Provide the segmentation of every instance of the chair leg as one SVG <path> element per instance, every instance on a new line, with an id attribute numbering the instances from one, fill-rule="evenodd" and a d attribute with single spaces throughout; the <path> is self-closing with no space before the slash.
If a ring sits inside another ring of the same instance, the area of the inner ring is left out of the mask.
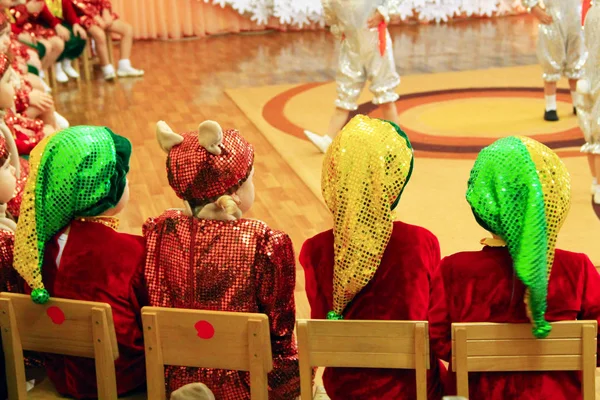
<path id="1" fill-rule="evenodd" d="M 85 50 L 80 58 L 83 64 L 83 68 L 84 76 L 86 82 L 90 82 L 91 80 L 91 70 L 93 67 L 91 64 L 90 60 L 91 56 L 91 51 L 90 40 L 88 39 Z"/>
<path id="2" fill-rule="evenodd" d="M 56 93 L 58 87 L 56 79 L 56 69 L 55 65 L 52 65 L 48 70 L 48 76 L 50 80 L 50 85 L 54 93 L 55 91 Z"/>
<path id="3" fill-rule="evenodd" d="M 108 52 L 109 58 L 109 62 L 114 65 L 115 65 L 114 54 L 114 44 L 112 38 L 112 33 L 108 32 L 106 33 L 107 41 Z"/>

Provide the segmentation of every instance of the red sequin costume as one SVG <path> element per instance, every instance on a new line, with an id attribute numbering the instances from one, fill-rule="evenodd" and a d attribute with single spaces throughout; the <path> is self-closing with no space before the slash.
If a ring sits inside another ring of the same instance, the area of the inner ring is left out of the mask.
<path id="1" fill-rule="evenodd" d="M 15 113 L 11 110 L 7 110 L 4 116 L 4 121 L 13 134 L 20 155 L 28 155 L 33 148 L 44 138 L 44 125 L 43 121 L 26 117 Z"/>
<path id="2" fill-rule="evenodd" d="M 94 19 L 95 17 L 99 16 L 101 17 L 104 10 L 108 10 L 111 14 L 114 20 L 120 17 L 112 11 L 112 6 L 111 1 L 107 0 L 73 0 L 73 4 L 76 12 L 80 19 L 82 26 L 87 30 L 93 26 L 98 25 Z"/>
<path id="3" fill-rule="evenodd" d="M 20 75 L 26 75 L 28 72 L 27 64 L 30 59 L 30 56 L 28 52 L 30 48 L 26 45 L 17 40 L 17 36 L 13 33 L 11 33 L 11 40 L 9 50 L 10 53 L 13 57 L 12 68 Z"/>
<path id="4" fill-rule="evenodd" d="M 22 201 L 24 189 L 28 179 L 30 170 L 28 161 L 22 158 L 19 158 L 20 166 L 20 176 L 17 181 L 14 197 L 7 203 L 7 210 L 13 218 L 18 218 L 20 214 L 20 209 Z"/>
<path id="5" fill-rule="evenodd" d="M 285 233 L 273 230 L 261 221 L 238 218 L 228 220 L 206 219 L 184 215 L 181 211 L 170 210 L 155 218 L 149 219 L 144 226 L 147 251 L 145 277 L 148 288 L 150 305 L 154 306 L 225 311 L 265 313 L 269 318 L 274 370 L 268 375 L 270 399 L 293 399 L 299 395 L 299 384 L 297 350 L 293 333 L 295 321 L 295 262 L 292 242 Z M 252 170 L 253 149 L 235 130 L 222 132 L 222 144 L 204 148 L 195 134 L 189 133 L 179 137 L 181 143 L 169 149 L 167 169 L 170 184 L 179 196 L 192 204 L 197 209 L 211 204 L 222 195 L 232 193 L 245 182 Z M 250 399 L 249 376 L 248 372 L 166 366 L 165 375 L 168 394 L 188 383 L 201 382 L 207 385 L 219 400 L 237 400 Z"/>
<path id="6" fill-rule="evenodd" d="M 55 27 L 60 23 L 60 20 L 58 19 L 51 13 L 46 4 L 44 4 L 44 8 L 39 13 L 35 14 L 29 13 L 25 5 L 19 5 L 12 7 L 10 11 L 15 21 L 12 25 L 12 29 L 13 33 L 18 34 L 25 32 L 29 33 L 36 38 L 49 38 L 56 35 Z"/>

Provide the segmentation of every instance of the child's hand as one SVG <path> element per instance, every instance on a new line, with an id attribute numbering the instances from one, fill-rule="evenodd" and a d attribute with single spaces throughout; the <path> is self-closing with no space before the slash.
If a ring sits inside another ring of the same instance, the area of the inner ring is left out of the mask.
<path id="1" fill-rule="evenodd" d="M 73 31 L 74 35 L 80 37 L 81 39 L 86 40 L 87 38 L 87 34 L 85 30 L 78 24 L 74 24 L 76 25 L 73 25 Z"/>
<path id="2" fill-rule="evenodd" d="M 24 43 L 33 45 L 37 44 L 37 42 L 34 37 L 30 34 L 26 32 L 24 32 L 18 35 L 18 40 Z"/>
<path id="3" fill-rule="evenodd" d="M 102 17 L 98 15 L 94 17 L 94 20 L 99 27 L 100 28 L 103 30 L 104 30 L 107 28 L 106 23 Z"/>
<path id="4" fill-rule="evenodd" d="M 39 109 L 43 111 L 48 111 L 54 106 L 53 100 L 51 96 L 41 91 L 37 90 L 33 90 L 30 94 L 30 105 Z"/>
<path id="5" fill-rule="evenodd" d="M 539 20 L 541 24 L 548 25 L 552 23 L 553 22 L 553 18 L 538 4 L 531 9 L 531 13 Z"/>
<path id="6" fill-rule="evenodd" d="M 55 29 L 57 36 L 58 36 L 65 41 L 65 42 L 69 40 L 71 35 L 68 29 L 63 26 L 59 24 L 57 25 L 56 25 Z"/>
<path id="7" fill-rule="evenodd" d="M 26 3 L 26 7 L 28 12 L 32 14 L 37 14 L 42 11 L 45 5 L 45 1 L 34 0 Z"/>
<path id="8" fill-rule="evenodd" d="M 371 16 L 367 22 L 367 24 L 369 29 L 374 29 L 378 28 L 381 23 L 385 21 L 384 17 L 379 11 L 375 11 L 375 13 Z"/>

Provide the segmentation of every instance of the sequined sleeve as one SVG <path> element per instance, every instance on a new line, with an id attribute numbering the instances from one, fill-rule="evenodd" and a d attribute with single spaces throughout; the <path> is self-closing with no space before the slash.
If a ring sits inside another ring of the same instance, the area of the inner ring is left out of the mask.
<path id="1" fill-rule="evenodd" d="M 101 14 L 101 6 L 98 1 L 90 0 L 74 0 L 73 3 L 77 11 L 78 11 L 86 17 L 93 18 Z"/>
<path id="2" fill-rule="evenodd" d="M 291 399 L 299 396 L 299 375 L 297 350 L 293 333 L 295 322 L 295 303 L 294 299 L 295 281 L 295 261 L 292 243 L 289 237 L 285 233 L 268 230 L 262 246 L 258 249 L 257 260 L 257 280 L 260 311 L 266 314 L 269 318 L 273 360 L 273 371 L 269 375 L 269 386 L 274 399 Z"/>

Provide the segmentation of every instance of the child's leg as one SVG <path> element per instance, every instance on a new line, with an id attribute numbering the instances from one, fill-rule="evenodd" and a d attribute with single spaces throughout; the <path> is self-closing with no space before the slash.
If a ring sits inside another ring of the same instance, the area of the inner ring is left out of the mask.
<path id="1" fill-rule="evenodd" d="M 336 108 L 331 118 L 328 129 L 327 134 L 331 139 L 335 138 L 335 137 L 342 129 L 345 125 L 349 117 L 350 111 L 340 108 Z"/>
<path id="2" fill-rule="evenodd" d="M 119 77 L 138 77 L 144 75 L 144 71 L 132 67 L 130 59 L 133 40 L 133 30 L 132 26 L 117 18 L 109 28 L 109 32 L 118 34 L 121 36 L 120 47 L 120 59 L 118 63 L 118 71 L 117 73 Z"/>
<path id="3" fill-rule="evenodd" d="M 325 153 L 334 138 L 347 122 L 350 112 L 356 110 L 358 107 L 357 101 L 364 86 L 366 79 L 366 74 L 357 50 L 355 49 L 345 40 L 340 47 L 340 53 L 338 63 L 338 69 L 336 79 L 338 97 L 335 102 L 336 108 L 329 124 L 327 135 L 322 136 L 307 130 L 303 131 L 307 137 L 321 152 Z"/>
<path id="4" fill-rule="evenodd" d="M 120 19 L 116 19 L 109 28 L 108 31 L 112 33 L 115 33 L 121 36 L 120 47 L 120 59 L 130 59 L 133 41 L 133 27 L 129 24 Z"/>
<path id="5" fill-rule="evenodd" d="M 371 57 L 371 61 L 367 67 L 367 71 L 371 82 L 370 91 L 374 94 L 373 103 L 379 105 L 383 112 L 384 119 L 398 124 L 397 108 L 395 103 L 399 97 L 395 90 L 400 83 L 400 76 L 397 74 L 394 57 L 392 52 L 393 46 L 389 32 L 386 39 L 386 52 L 382 57 L 379 53 L 379 48 L 373 49 L 373 53 Z"/>
<path id="6" fill-rule="evenodd" d="M 385 103 L 380 106 L 382 109 L 383 114 L 383 118 L 388 121 L 398 124 L 398 116 L 396 104 L 395 102 L 391 102 L 389 103 Z"/>
<path id="7" fill-rule="evenodd" d="M 567 33 L 567 45 L 565 75 L 569 79 L 569 83 L 573 104 L 575 107 L 577 100 L 577 94 L 576 90 L 577 86 L 577 81 L 583 76 L 583 68 L 587 59 L 587 53 L 584 40 L 583 30 L 580 23 L 569 26 L 571 27 L 571 31 Z"/>
<path id="8" fill-rule="evenodd" d="M 537 50 L 537 56 L 543 72 L 545 103 L 545 108 L 544 119 L 547 121 L 558 121 L 559 119 L 556 110 L 556 83 L 561 77 L 563 73 L 563 69 L 566 64 L 566 53 L 567 45 L 566 40 L 562 37 L 560 23 L 556 20 L 549 25 L 540 25 L 539 28 Z"/>
<path id="9" fill-rule="evenodd" d="M 95 43 L 95 47 L 100 61 L 100 65 L 103 67 L 109 64 L 109 59 L 108 55 L 107 42 L 105 31 L 96 25 L 92 25 L 88 31 Z"/>
<path id="10" fill-rule="evenodd" d="M 43 69 L 48 68 L 54 64 L 60 56 L 64 49 L 64 42 L 59 36 L 55 36 L 47 40 L 51 47 L 51 51 L 49 51 L 47 46 L 47 53 L 42 61 L 42 65 Z"/>

